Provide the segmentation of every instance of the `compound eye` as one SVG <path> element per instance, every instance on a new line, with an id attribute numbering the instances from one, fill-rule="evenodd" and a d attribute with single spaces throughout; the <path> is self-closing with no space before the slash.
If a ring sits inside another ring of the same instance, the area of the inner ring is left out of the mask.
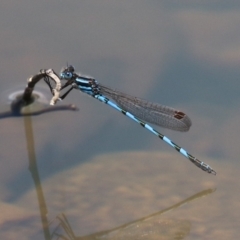
<path id="1" fill-rule="evenodd" d="M 69 78 L 73 77 L 72 76 L 72 73 L 70 72 L 66 72 L 66 76 Z"/>
<path id="2" fill-rule="evenodd" d="M 71 79 L 73 75 L 71 72 L 63 71 L 60 75 L 62 79 Z"/>

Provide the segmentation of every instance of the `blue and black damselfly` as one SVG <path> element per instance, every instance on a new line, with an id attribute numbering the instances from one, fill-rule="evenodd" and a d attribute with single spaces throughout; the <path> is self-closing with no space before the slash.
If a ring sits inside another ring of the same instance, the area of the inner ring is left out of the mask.
<path id="1" fill-rule="evenodd" d="M 170 140 L 170 139 L 154 129 L 147 123 L 151 123 L 156 125 L 162 127 L 178 131 L 188 131 L 191 125 L 191 121 L 189 117 L 184 113 L 175 109 L 155 103 L 152 103 L 142 99 L 128 95 L 119 91 L 112 89 L 101 84 L 97 82 L 94 78 L 82 75 L 76 73 L 74 67 L 70 65 L 65 68 L 63 68 L 60 74 L 61 79 L 67 80 L 67 82 L 62 86 L 61 90 L 69 86 L 71 86 L 59 99 L 63 99 L 74 89 L 78 89 L 81 91 L 110 106 L 123 114 L 133 120 L 168 144 L 183 155 L 198 167 L 207 172 L 216 175 L 216 173 L 211 167 L 190 154 L 185 150 Z"/>

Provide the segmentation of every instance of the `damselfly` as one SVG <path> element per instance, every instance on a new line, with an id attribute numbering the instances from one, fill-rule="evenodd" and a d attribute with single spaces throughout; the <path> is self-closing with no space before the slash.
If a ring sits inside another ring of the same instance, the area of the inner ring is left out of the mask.
<path id="1" fill-rule="evenodd" d="M 63 69 L 60 74 L 60 78 L 68 81 L 62 86 L 61 90 L 67 87 L 67 86 L 71 86 L 67 92 L 60 97 L 60 99 L 64 99 L 69 93 L 74 88 L 79 90 L 112 107 L 123 114 L 139 124 L 146 129 L 152 133 L 157 136 L 183 155 L 198 167 L 207 172 L 216 175 L 216 173 L 211 167 L 190 154 L 184 149 L 173 142 L 167 137 L 157 131 L 148 124 L 146 122 L 154 124 L 162 127 L 167 128 L 178 131 L 188 131 L 191 125 L 191 121 L 189 117 L 184 113 L 175 109 L 155 103 L 152 103 L 142 99 L 128 95 L 119 91 L 114 90 L 99 83 L 95 79 L 91 77 L 85 76 L 75 73 L 74 67 L 70 65 Z M 113 100 L 114 102 L 110 101 Z"/>

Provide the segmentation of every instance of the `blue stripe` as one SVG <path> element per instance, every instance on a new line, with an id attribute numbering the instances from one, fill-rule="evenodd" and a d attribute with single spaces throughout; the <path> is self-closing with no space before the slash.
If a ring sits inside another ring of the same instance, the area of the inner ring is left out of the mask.
<path id="1" fill-rule="evenodd" d="M 81 85 L 81 83 L 84 84 L 89 84 L 89 80 L 91 79 L 87 80 L 82 78 L 76 78 L 75 81 L 80 83 Z"/>
<path id="2" fill-rule="evenodd" d="M 85 90 L 88 91 L 92 91 L 92 88 L 90 87 L 86 87 L 78 85 L 78 88 L 83 91 L 85 92 Z"/>

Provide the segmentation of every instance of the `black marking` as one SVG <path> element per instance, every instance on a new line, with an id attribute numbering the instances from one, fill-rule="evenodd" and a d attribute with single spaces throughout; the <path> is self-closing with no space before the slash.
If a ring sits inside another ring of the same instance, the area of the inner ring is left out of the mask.
<path id="1" fill-rule="evenodd" d="M 182 147 L 180 147 L 174 143 L 172 141 L 172 143 L 177 151 L 180 152 L 181 148 Z"/>
<path id="2" fill-rule="evenodd" d="M 75 81 L 78 86 L 87 87 L 91 88 L 91 83 L 87 82 L 88 83 L 80 81 L 83 79 L 81 78 L 76 78 Z"/>
<path id="3" fill-rule="evenodd" d="M 183 117 L 184 119 L 184 117 L 186 114 L 182 112 L 178 111 L 175 111 L 174 119 L 175 118 L 181 120 Z"/>
<path id="4" fill-rule="evenodd" d="M 162 141 L 164 137 L 164 135 L 163 135 L 158 132 L 157 131 L 158 136 Z"/>
<path id="5" fill-rule="evenodd" d="M 122 114 L 126 115 L 127 113 L 125 110 L 121 109 Z"/>
<path id="6" fill-rule="evenodd" d="M 187 153 L 188 159 L 195 164 L 196 164 L 196 158 L 191 155 L 192 154 Z"/>

